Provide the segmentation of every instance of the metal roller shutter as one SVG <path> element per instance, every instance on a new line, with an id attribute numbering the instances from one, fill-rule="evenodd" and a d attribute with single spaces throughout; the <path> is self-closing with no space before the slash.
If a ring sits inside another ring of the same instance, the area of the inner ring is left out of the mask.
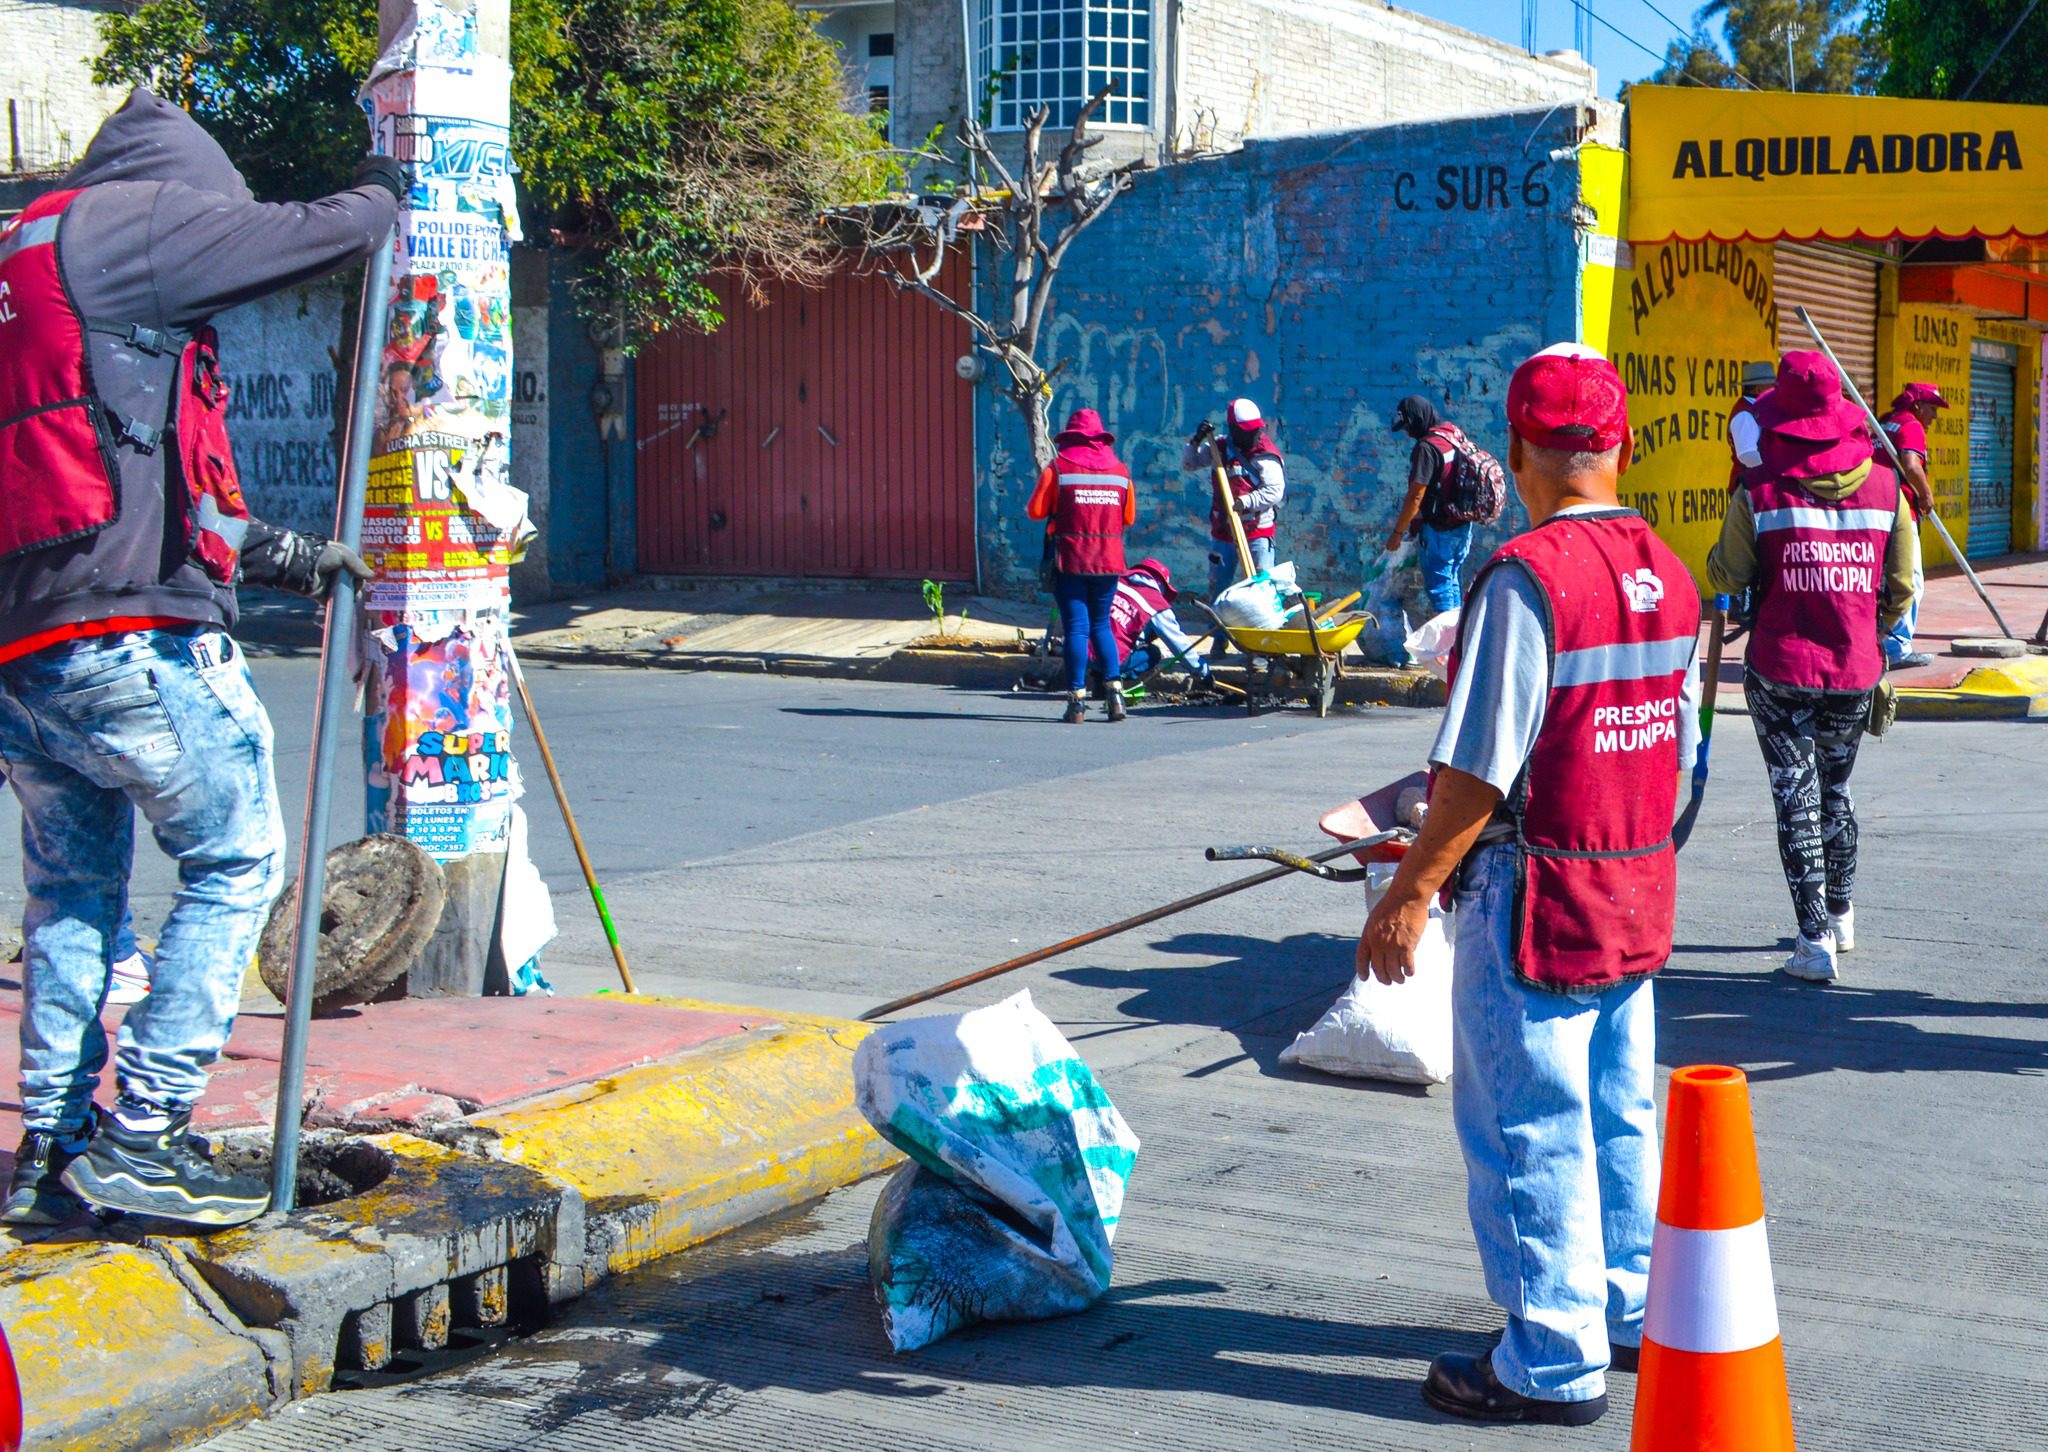
<path id="1" fill-rule="evenodd" d="M 1793 310 L 1803 304 L 1865 398 L 1874 407 L 1881 408 L 1883 401 L 1876 397 L 1876 351 L 1879 260 L 1864 255 L 1828 247 L 1782 242 L 1775 244 L 1775 287 L 1778 309 L 1778 338 L 1781 351 L 1812 349 L 1812 341 Z"/>
<path id="2" fill-rule="evenodd" d="M 1980 337 L 1972 340 L 1969 405 L 1969 523 L 1965 552 L 1972 560 L 2007 553 L 2012 548 L 2012 516 L 2015 450 L 2017 348 Z"/>

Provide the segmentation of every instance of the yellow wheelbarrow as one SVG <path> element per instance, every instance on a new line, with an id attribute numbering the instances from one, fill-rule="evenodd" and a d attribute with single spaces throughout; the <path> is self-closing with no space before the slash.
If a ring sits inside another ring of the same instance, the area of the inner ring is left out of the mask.
<path id="1" fill-rule="evenodd" d="M 1354 642 L 1372 617 L 1364 612 L 1341 613 L 1347 599 L 1318 618 L 1313 632 L 1304 626 L 1263 630 L 1223 625 L 1232 642 L 1248 656 L 1265 660 L 1265 670 L 1247 677 L 1246 705 L 1249 713 L 1303 699 L 1320 719 L 1327 716 L 1343 673 L 1342 651 Z"/>

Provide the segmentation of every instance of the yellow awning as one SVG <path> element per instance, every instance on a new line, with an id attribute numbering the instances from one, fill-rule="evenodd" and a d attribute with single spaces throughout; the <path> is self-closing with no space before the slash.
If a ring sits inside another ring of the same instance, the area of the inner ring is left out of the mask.
<path id="1" fill-rule="evenodd" d="M 2048 107 L 1638 85 L 1629 90 L 1630 199 L 1626 227 L 1630 240 L 1914 238 L 2048 234 Z"/>

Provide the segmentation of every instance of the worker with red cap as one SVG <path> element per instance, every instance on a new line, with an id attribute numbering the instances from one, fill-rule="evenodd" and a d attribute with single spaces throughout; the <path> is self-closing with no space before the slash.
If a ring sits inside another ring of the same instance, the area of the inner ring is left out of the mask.
<path id="1" fill-rule="evenodd" d="M 1929 452 L 1926 431 L 1935 421 L 1938 410 L 1951 406 L 1934 383 L 1917 381 L 1906 384 L 1880 422 L 1899 456 L 1901 470 L 1900 480 L 1917 520 L 1934 509 L 1934 499 L 1928 472 Z M 1896 669 L 1932 665 L 1932 656 L 1913 649 L 1918 607 L 1925 580 L 1917 570 L 1913 577 L 1913 596 L 1900 619 L 1884 633 L 1883 650 L 1889 668 Z"/>
<path id="2" fill-rule="evenodd" d="M 1285 499 L 1284 457 L 1273 443 L 1260 407 L 1252 399 L 1239 397 L 1228 404 L 1222 461 L 1231 491 L 1234 511 L 1241 522 L 1255 572 L 1270 571 L 1274 563 L 1278 511 Z M 1241 569 L 1228 513 L 1212 489 L 1210 508 L 1210 598 L 1238 579 Z M 1183 470 L 1207 473 L 1215 466 L 1210 447 L 1214 429 L 1205 419 L 1184 448 Z"/>
<path id="3" fill-rule="evenodd" d="M 1584 1425 L 1604 1414 L 1609 1366 L 1632 1371 L 1640 1344 L 1657 1194 L 1653 974 L 1671 954 L 1676 888 L 1672 817 L 1697 738 L 1699 597 L 1688 569 L 1615 492 L 1633 453 L 1623 381 L 1611 362 L 1583 344 L 1555 344 L 1523 362 L 1507 389 L 1508 465 L 1533 526 L 1494 553 L 1467 591 L 1423 826 L 1361 934 L 1356 969 L 1392 986 L 1411 976 L 1431 899 L 1447 888 L 1455 894 L 1453 1113 L 1469 1179 L 1468 1207 L 1489 1293 L 1507 1315 L 1500 1341 L 1481 1355 L 1446 1354 L 1433 1361 L 1421 1391 L 1429 1405 L 1469 1420 Z"/>
<path id="4" fill-rule="evenodd" d="M 1797 917 L 1797 937 L 1784 971 L 1804 980 L 1828 984 L 1838 976 L 1838 953 L 1853 947 L 1857 825 L 1848 784 L 1884 664 L 1878 641 L 1904 614 L 1919 574 L 1918 536 L 1907 495 L 1888 463 L 1875 457 L 1861 408 L 1844 397 L 1840 376 L 1827 354 L 1804 351 L 1785 354 L 1774 387 L 1758 402 L 1757 417 L 1763 430 L 1762 467 L 1731 503 L 1706 567 L 1714 590 L 1732 591 L 1755 582 L 1761 601 L 1745 658 L 1744 693 L 1769 774 L 1782 861 Z"/>

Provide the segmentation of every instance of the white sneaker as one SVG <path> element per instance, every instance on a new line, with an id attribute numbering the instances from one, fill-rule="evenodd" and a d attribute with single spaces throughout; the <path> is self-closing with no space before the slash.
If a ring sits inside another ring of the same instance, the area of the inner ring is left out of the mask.
<path id="1" fill-rule="evenodd" d="M 1838 953 L 1854 950 L 1855 945 L 1854 922 L 1854 910 L 1852 905 L 1840 915 L 1829 914 L 1832 928 L 1835 948 Z"/>
<path id="2" fill-rule="evenodd" d="M 139 1002 L 149 994 L 154 963 L 152 956 L 139 949 L 135 953 L 113 966 L 106 1002 L 110 1005 L 130 1005 Z"/>
<path id="3" fill-rule="evenodd" d="M 1793 953 L 1783 966 L 1788 975 L 1810 982 L 1831 983 L 1837 979 L 1836 947 L 1831 936 L 1817 941 L 1801 935 L 1797 938 Z"/>

